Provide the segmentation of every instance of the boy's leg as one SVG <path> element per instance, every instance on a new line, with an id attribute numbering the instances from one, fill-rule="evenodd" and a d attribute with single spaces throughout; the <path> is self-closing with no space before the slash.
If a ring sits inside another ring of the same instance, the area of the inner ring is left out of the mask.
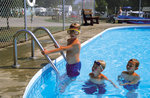
<path id="1" fill-rule="evenodd" d="M 67 77 L 67 73 L 65 73 L 59 77 L 59 80 L 62 81 Z"/>
<path id="2" fill-rule="evenodd" d="M 126 96 L 128 98 L 138 98 L 138 93 L 137 93 L 133 90 L 128 92 L 127 91 Z"/>
<path id="3" fill-rule="evenodd" d="M 67 76 L 59 85 L 59 88 L 61 89 L 59 89 L 62 94 L 64 92 L 66 88 L 71 82 L 76 80 L 76 78 L 72 77 L 74 78 L 70 77 Z"/>

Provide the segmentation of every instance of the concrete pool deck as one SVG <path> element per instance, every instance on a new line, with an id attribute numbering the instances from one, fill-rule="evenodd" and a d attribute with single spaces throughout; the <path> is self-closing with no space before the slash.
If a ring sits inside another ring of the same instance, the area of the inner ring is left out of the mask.
<path id="1" fill-rule="evenodd" d="M 38 49 L 36 45 L 35 55 L 36 59 L 32 59 L 28 58 L 31 56 L 31 48 L 30 41 L 27 41 L 29 42 L 19 44 L 18 47 L 18 63 L 22 66 L 18 69 L 15 69 L 11 67 L 13 64 L 13 47 L 11 46 L 6 48 L 0 49 L 0 90 L 0 98 L 22 98 L 24 92 L 27 85 L 30 80 L 38 70 L 44 66 L 47 62 L 43 55 L 41 55 L 39 48 Z M 108 28 L 112 27 L 121 26 L 127 26 L 136 25 L 134 24 L 112 24 L 108 23 L 100 22 L 100 24 L 94 24 L 94 26 L 81 26 L 81 33 L 79 36 L 79 38 L 81 42 L 82 43 L 91 38 L 97 34 Z M 68 37 L 66 31 L 61 31 L 63 32 L 58 32 L 53 34 L 54 37 L 60 45 L 66 45 L 66 40 Z M 53 45 L 52 41 L 50 40 L 48 36 L 43 37 L 39 38 L 40 41 L 44 47 L 45 48 L 49 50 L 54 48 Z M 52 60 L 53 58 L 53 60 L 60 56 L 59 52 L 54 54 L 51 54 L 49 55 Z"/>

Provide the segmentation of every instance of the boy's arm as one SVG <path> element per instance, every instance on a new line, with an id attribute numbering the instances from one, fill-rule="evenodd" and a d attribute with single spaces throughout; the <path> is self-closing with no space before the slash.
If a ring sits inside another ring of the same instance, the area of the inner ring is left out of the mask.
<path id="1" fill-rule="evenodd" d="M 118 75 L 118 79 L 117 80 L 119 84 L 120 85 L 124 83 L 122 81 L 123 79 L 122 75 Z"/>
<path id="2" fill-rule="evenodd" d="M 107 80 L 116 88 L 118 88 L 111 80 Z"/>
<path id="3" fill-rule="evenodd" d="M 65 46 L 60 46 L 60 48 L 58 48 L 51 50 L 47 51 L 49 50 L 43 49 L 45 50 L 41 52 L 44 56 L 46 54 L 58 52 L 71 49 L 73 45 L 72 43 L 71 45 Z"/>
<path id="4" fill-rule="evenodd" d="M 128 85 L 131 84 L 129 85 L 136 84 L 137 84 L 140 79 L 140 77 L 138 76 L 136 76 L 134 81 L 132 81 L 128 83 L 121 84 L 119 84 L 123 86 L 124 85 Z"/>
<path id="5" fill-rule="evenodd" d="M 58 42 L 56 43 L 54 43 L 54 47 L 57 48 L 62 47 Z M 57 47 L 57 45 L 58 45 L 58 46 Z"/>
<path id="6" fill-rule="evenodd" d="M 115 84 L 104 75 L 103 74 L 104 79 L 108 81 L 116 88 L 118 88 Z"/>

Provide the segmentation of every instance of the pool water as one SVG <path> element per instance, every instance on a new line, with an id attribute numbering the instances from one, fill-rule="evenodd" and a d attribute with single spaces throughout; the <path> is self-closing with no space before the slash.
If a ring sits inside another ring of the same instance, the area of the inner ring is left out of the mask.
<path id="1" fill-rule="evenodd" d="M 57 98 L 55 97 L 64 98 L 97 98 L 101 97 L 114 98 L 123 98 L 127 96 L 129 97 L 138 98 L 150 98 L 150 61 L 150 27 L 146 26 L 142 26 L 142 27 L 137 26 L 135 27 L 121 27 L 110 29 L 107 30 L 98 35 L 91 40 L 87 41 L 83 46 L 81 50 L 81 54 L 80 57 L 82 65 L 81 70 L 81 72 L 76 81 L 72 82 L 66 89 L 64 93 L 58 93 L 56 90 L 56 76 L 54 72 L 51 68 L 49 68 L 38 77 L 32 84 L 30 90 L 29 88 L 26 95 L 30 98 Z M 88 74 L 93 70 L 91 70 L 93 63 L 96 60 L 104 60 L 106 63 L 106 67 L 104 71 L 102 73 L 105 75 L 116 84 L 119 88 L 119 89 L 114 88 L 110 83 L 106 81 L 106 88 L 105 86 L 106 91 L 105 94 L 98 94 L 98 92 L 96 92 L 92 94 L 87 94 L 83 89 L 83 85 L 85 85 L 85 82 L 89 80 L 89 76 Z M 120 75 L 122 71 L 125 71 L 128 60 L 132 58 L 134 58 L 140 61 L 139 69 L 135 71 L 137 72 L 136 73 L 141 76 L 140 83 L 137 90 L 136 91 L 131 93 L 118 84 L 117 79 L 118 75 Z M 65 73 L 65 62 L 66 61 L 62 60 L 58 62 L 57 61 L 56 65 L 61 74 Z"/>

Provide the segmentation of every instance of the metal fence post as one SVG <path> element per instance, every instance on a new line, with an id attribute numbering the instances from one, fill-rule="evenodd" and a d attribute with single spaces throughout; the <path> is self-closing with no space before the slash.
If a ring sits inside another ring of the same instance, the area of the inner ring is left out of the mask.
<path id="1" fill-rule="evenodd" d="M 95 0 L 94 0 L 93 5 L 93 14 L 95 17 Z"/>
<path id="2" fill-rule="evenodd" d="M 62 14 L 63 20 L 63 30 L 65 30 L 65 0 L 63 0 L 62 3 L 63 14 L 62 12 L 63 16 Z"/>
<path id="3" fill-rule="evenodd" d="M 25 30 L 27 30 L 27 22 L 26 9 L 26 0 L 24 0 L 24 22 Z M 28 40 L 27 33 L 25 33 L 25 41 L 27 41 Z"/>
<path id="4" fill-rule="evenodd" d="M 141 0 L 139 0 L 139 18 L 141 14 L 140 15 L 141 9 Z"/>
<path id="5" fill-rule="evenodd" d="M 83 11 L 83 6 L 84 0 L 82 0 L 82 9 Z M 81 15 L 82 19 L 82 25 L 83 23 L 83 16 L 81 11 L 81 13 L 82 17 Z"/>

